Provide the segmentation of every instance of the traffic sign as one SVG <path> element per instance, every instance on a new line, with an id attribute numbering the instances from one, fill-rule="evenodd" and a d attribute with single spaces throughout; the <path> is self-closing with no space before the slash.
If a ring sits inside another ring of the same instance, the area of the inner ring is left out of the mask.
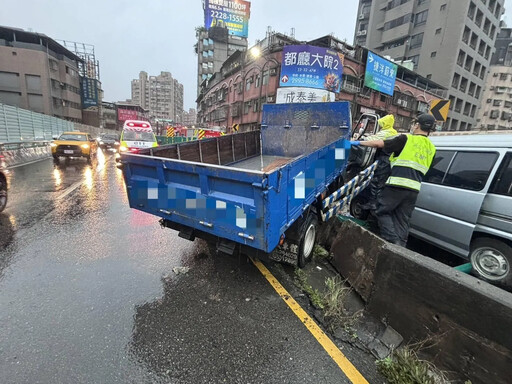
<path id="1" fill-rule="evenodd" d="M 431 101 L 430 106 L 430 114 L 433 115 L 437 122 L 438 121 L 446 121 L 446 120 L 448 116 L 450 104 L 450 100 L 446 99 L 435 99 Z"/>
<path id="2" fill-rule="evenodd" d="M 175 136 L 175 132 L 174 127 L 170 126 L 168 126 L 166 130 L 166 136 L 169 137 L 173 137 Z"/>
<path id="3" fill-rule="evenodd" d="M 233 131 L 238 132 L 239 128 L 239 124 L 233 124 L 232 127 Z"/>

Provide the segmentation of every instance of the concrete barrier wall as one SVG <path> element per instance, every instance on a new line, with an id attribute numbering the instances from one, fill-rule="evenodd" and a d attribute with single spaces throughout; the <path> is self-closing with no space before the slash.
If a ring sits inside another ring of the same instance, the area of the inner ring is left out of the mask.
<path id="1" fill-rule="evenodd" d="M 512 294 L 495 287 L 431 259 L 400 247 L 389 244 L 354 223 L 334 223 L 335 228 L 329 230 L 337 233 L 330 247 L 333 254 L 335 266 L 342 276 L 346 278 L 365 301 L 367 311 L 396 329 L 403 336 L 405 341 L 416 341 L 432 338 L 438 343 L 424 352 L 438 367 L 449 372 L 456 372 L 455 377 L 469 379 L 474 383 L 510 383 L 512 379 Z"/>
<path id="2" fill-rule="evenodd" d="M 23 148 L 15 149 L 9 149 L 0 151 L 0 154 L 4 156 L 5 163 L 7 167 L 10 167 L 24 164 L 40 160 L 51 156 L 51 152 L 49 144 L 36 147 Z"/>

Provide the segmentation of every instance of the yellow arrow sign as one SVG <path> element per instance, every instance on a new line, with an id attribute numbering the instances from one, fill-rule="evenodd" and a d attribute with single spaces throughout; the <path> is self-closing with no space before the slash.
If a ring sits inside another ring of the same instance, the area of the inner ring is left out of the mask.
<path id="1" fill-rule="evenodd" d="M 448 116 L 450 104 L 450 100 L 446 99 L 435 99 L 431 101 L 430 106 L 430 114 L 432 114 L 437 121 L 446 121 L 446 120 Z"/>

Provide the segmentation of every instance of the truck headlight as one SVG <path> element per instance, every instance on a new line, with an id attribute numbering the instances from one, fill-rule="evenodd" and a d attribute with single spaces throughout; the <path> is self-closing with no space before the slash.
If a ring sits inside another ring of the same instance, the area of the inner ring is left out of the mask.
<path id="1" fill-rule="evenodd" d="M 53 143 L 50 143 L 50 146 L 53 147 L 57 147 L 57 144 Z"/>
<path id="2" fill-rule="evenodd" d="M 128 148 L 126 146 L 122 145 L 121 147 L 120 145 L 119 151 L 123 152 L 128 150 Z"/>
<path id="3" fill-rule="evenodd" d="M 89 145 L 87 144 L 82 144 L 81 147 L 85 149 L 88 149 L 89 147 Z"/>

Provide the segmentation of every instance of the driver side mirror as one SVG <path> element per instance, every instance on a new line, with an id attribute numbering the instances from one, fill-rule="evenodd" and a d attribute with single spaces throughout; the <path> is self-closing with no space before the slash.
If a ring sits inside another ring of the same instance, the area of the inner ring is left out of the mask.
<path id="1" fill-rule="evenodd" d="M 57 140 L 59 136 L 58 135 L 54 135 L 52 136 L 53 140 Z"/>

